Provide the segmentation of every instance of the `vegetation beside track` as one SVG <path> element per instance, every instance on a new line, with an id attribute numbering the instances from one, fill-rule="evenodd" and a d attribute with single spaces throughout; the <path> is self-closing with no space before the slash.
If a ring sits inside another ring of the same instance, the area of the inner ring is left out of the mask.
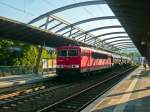
<path id="1" fill-rule="evenodd" d="M 0 40 L 0 66 L 21 66 L 19 65 L 24 66 L 24 65 L 29 66 L 33 66 L 34 62 L 35 64 L 35 59 L 37 55 L 38 52 L 37 47 L 38 46 L 35 46 L 28 44 L 18 42 L 14 41 Z M 43 58 L 50 58 L 50 56 L 48 52 L 45 48 L 43 48 L 42 57 Z"/>
<path id="2" fill-rule="evenodd" d="M 14 75 L 19 74 L 28 74 L 33 72 L 33 68 L 35 65 L 36 58 L 38 53 L 38 48 L 37 46 L 25 43 L 23 43 L 16 41 L 0 40 L 0 76 Z M 56 56 L 55 54 L 51 57 L 49 52 L 44 48 L 43 48 L 42 52 L 42 56 L 40 64 L 40 70 L 42 70 L 42 59 L 46 59 L 55 58 Z"/>

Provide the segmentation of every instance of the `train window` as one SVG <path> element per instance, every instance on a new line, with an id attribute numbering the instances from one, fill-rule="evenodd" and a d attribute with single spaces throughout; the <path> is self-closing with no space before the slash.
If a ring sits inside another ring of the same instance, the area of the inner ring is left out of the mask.
<path id="1" fill-rule="evenodd" d="M 99 53 L 94 52 L 93 54 L 92 52 L 92 58 L 97 59 L 107 59 L 107 55 Z"/>
<path id="2" fill-rule="evenodd" d="M 58 56 L 67 56 L 67 50 L 61 50 L 59 51 L 58 52 Z"/>
<path id="3" fill-rule="evenodd" d="M 78 51 L 74 49 L 75 50 L 69 50 L 68 55 L 69 56 L 78 56 Z"/>

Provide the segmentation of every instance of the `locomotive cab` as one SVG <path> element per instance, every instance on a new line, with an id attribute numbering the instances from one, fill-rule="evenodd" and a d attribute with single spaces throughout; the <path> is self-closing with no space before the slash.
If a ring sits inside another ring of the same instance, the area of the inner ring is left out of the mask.
<path id="1" fill-rule="evenodd" d="M 71 47 L 67 46 L 68 47 L 63 46 L 65 47 L 57 48 L 57 65 L 56 72 L 59 76 L 63 75 L 63 76 L 67 75 L 66 76 L 69 74 L 70 75 L 79 73 L 80 63 L 80 51 L 81 51 L 79 47 L 73 46 L 74 47 L 70 46 Z"/>

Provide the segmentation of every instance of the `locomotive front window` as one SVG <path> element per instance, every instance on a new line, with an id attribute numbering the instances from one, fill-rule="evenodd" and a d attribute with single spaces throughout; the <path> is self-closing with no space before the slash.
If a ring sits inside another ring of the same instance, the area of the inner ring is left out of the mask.
<path id="1" fill-rule="evenodd" d="M 63 57 L 67 56 L 67 50 L 61 50 L 59 51 L 58 52 L 58 56 L 65 56 Z"/>
<path id="2" fill-rule="evenodd" d="M 76 50 L 69 50 L 68 55 L 69 56 L 78 56 L 78 51 Z"/>

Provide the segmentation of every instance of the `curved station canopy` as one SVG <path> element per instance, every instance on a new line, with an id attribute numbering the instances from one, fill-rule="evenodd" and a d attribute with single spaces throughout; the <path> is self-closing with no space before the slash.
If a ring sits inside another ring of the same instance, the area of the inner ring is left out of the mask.
<path id="1" fill-rule="evenodd" d="M 128 15 L 124 17 L 123 12 L 117 15 L 117 18 L 110 8 L 111 7 L 115 13 L 116 10 L 119 12 L 121 10 L 115 8 L 116 4 L 118 6 L 120 2 L 110 2 L 107 0 L 69 0 L 65 0 L 60 2 L 53 0 L 45 0 L 47 1 L 45 5 L 51 6 L 47 8 L 43 7 L 47 12 L 43 14 L 44 13 L 40 10 L 38 13 L 41 11 L 41 15 L 34 17 L 26 24 L 3 17 L 0 17 L 0 24 L 1 28 L 0 30 L 1 34 L 1 38 L 9 39 L 13 40 L 17 40 L 30 43 L 32 44 L 49 46 L 54 48 L 66 45 L 78 45 L 85 46 L 94 47 L 114 52 L 119 52 L 122 50 L 128 50 L 136 48 L 134 44 L 130 38 L 130 36 L 126 33 L 131 29 L 129 28 L 124 29 L 124 26 L 120 23 L 124 23 L 129 20 L 127 19 Z M 134 22 L 131 22 L 127 25 L 134 25 L 138 23 Z M 123 6 L 127 4 L 124 1 Z M 134 19 L 131 17 L 131 21 Z M 118 0 L 112 0 L 115 1 L 120 1 Z M 43 0 L 43 4 L 45 1 Z M 118 19 L 116 19 L 119 18 L 119 22 Z"/>
<path id="2" fill-rule="evenodd" d="M 28 22 L 28 24 L 34 25 L 41 28 L 42 29 L 55 33 L 64 37 L 64 38 L 68 38 L 76 40 L 83 43 L 108 50 L 115 50 L 113 51 L 119 50 L 132 48 L 136 48 L 135 47 L 132 41 L 116 17 L 108 6 L 105 0 L 93 0 L 89 1 L 85 0 L 70 0 L 72 1 L 69 5 L 67 2 L 65 6 L 60 6 L 41 15 Z M 54 2 L 56 1 L 52 1 L 50 2 Z"/>

